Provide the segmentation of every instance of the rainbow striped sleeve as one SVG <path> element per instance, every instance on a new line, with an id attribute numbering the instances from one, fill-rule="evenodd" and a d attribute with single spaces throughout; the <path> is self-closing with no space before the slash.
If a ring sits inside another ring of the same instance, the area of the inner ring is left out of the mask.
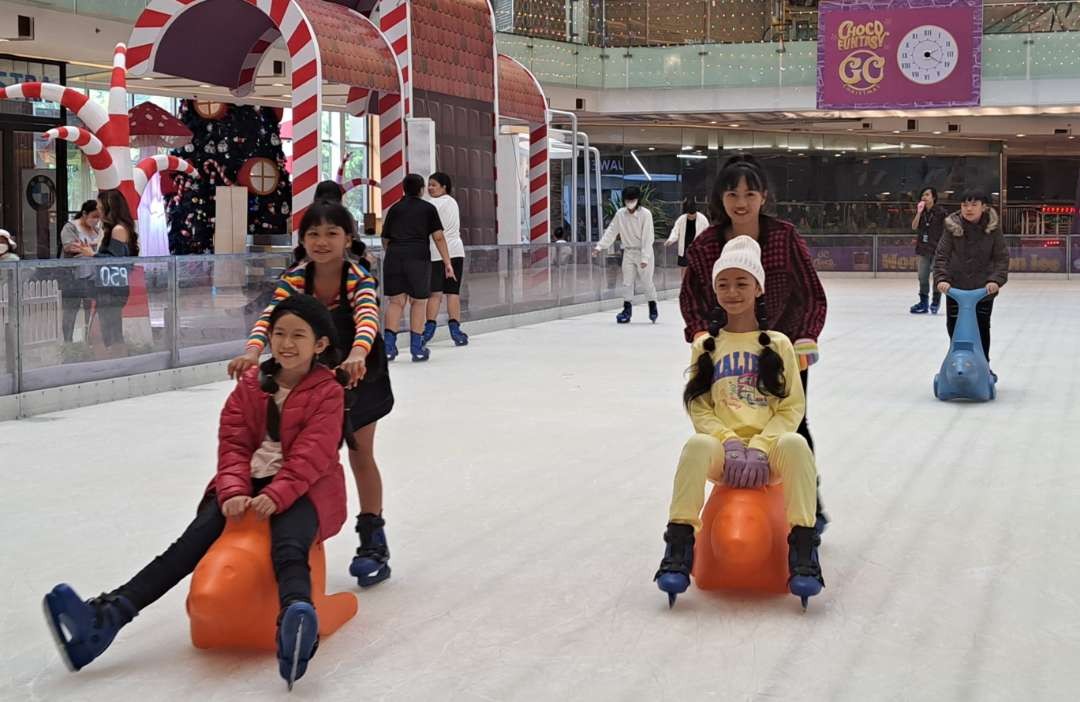
<path id="1" fill-rule="evenodd" d="M 301 265 L 289 270 L 282 274 L 272 300 L 257 320 L 250 334 L 246 348 L 261 353 L 266 349 L 269 343 L 269 321 L 274 308 L 283 300 L 289 297 L 303 292 L 305 285 L 305 267 Z"/>
<path id="2" fill-rule="evenodd" d="M 355 264 L 351 264 L 347 282 L 347 291 L 353 314 L 355 331 L 353 349 L 360 348 L 366 355 L 371 349 L 379 332 L 380 322 L 380 317 L 376 291 L 376 281 L 372 276 L 366 273 Z"/>

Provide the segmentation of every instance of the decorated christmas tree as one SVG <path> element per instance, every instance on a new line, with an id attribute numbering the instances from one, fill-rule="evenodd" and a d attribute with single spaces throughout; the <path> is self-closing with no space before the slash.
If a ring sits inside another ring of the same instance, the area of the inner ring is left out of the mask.
<path id="1" fill-rule="evenodd" d="M 181 104 L 178 117 L 193 133 L 192 143 L 172 153 L 187 160 L 201 173 L 199 178 L 175 177 L 177 189 L 168 205 L 170 250 L 174 254 L 213 253 L 215 221 L 215 189 L 222 185 L 240 185 L 248 187 L 248 234 L 257 235 L 287 234 L 290 230 L 291 185 L 282 148 L 279 127 L 282 112 L 272 108 L 230 105 L 226 103 L 185 100 Z"/>

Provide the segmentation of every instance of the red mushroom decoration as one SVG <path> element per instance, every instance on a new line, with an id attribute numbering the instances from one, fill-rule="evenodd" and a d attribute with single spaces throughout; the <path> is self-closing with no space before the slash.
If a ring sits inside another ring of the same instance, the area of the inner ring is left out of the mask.
<path id="1" fill-rule="evenodd" d="M 162 108 L 151 102 L 143 102 L 133 108 L 129 113 L 131 147 L 162 147 L 175 148 L 183 146 L 191 142 L 193 133 L 181 122 Z"/>

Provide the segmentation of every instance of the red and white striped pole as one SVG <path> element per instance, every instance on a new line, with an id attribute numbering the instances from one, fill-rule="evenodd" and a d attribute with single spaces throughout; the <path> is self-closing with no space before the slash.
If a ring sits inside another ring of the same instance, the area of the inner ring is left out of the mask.
<path id="1" fill-rule="evenodd" d="M 97 188 L 101 190 L 119 188 L 121 180 L 111 155 L 102 142 L 88 130 L 78 127 L 59 127 L 45 131 L 44 136 L 50 139 L 60 139 L 75 144 L 85 156 L 94 173 Z"/>

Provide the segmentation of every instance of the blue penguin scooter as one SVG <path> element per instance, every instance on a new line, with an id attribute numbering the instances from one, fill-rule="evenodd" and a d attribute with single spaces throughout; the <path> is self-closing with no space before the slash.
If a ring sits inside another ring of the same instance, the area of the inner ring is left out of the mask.
<path id="1" fill-rule="evenodd" d="M 982 402 L 993 400 L 996 394 L 995 388 L 997 379 L 991 370 L 983 349 L 976 317 L 976 304 L 988 295 L 986 289 L 960 290 L 953 288 L 946 294 L 958 302 L 959 308 L 957 321 L 949 351 L 934 379 L 934 394 L 939 400 L 946 401 L 958 399 Z"/>

